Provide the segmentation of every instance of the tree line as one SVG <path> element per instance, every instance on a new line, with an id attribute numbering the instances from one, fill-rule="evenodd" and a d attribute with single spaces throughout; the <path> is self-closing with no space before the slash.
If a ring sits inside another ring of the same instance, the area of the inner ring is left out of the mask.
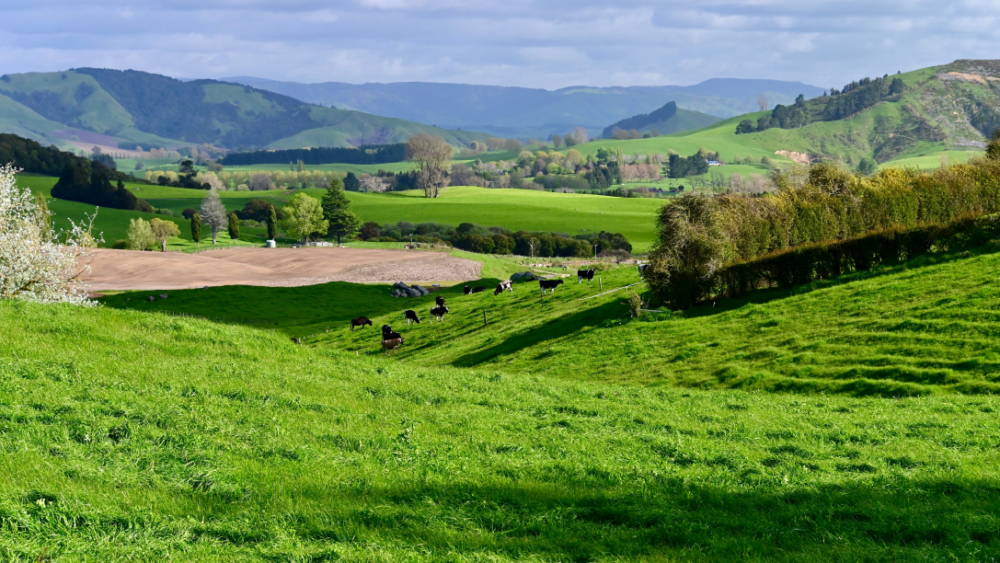
<path id="1" fill-rule="evenodd" d="M 832 89 L 829 95 L 811 100 L 807 103 L 803 95 L 798 96 L 792 106 L 777 105 L 770 114 L 759 118 L 756 123 L 748 119 L 742 121 L 737 125 L 736 134 L 743 134 L 765 131 L 772 128 L 792 129 L 801 127 L 814 122 L 844 119 L 886 100 L 894 100 L 906 90 L 905 82 L 899 76 L 891 79 L 887 76 L 874 78 L 867 78 L 847 84 L 842 90 Z"/>
<path id="2" fill-rule="evenodd" d="M 685 195 L 660 211 L 658 223 L 658 241 L 652 254 L 647 278 L 656 295 L 666 303 L 679 308 L 690 307 L 716 292 L 726 267 L 752 261 L 771 254 L 808 245 L 855 239 L 874 233 L 938 225 L 1000 212 L 1000 136 L 995 134 L 985 157 L 927 172 L 895 168 L 885 169 L 872 176 L 855 175 L 832 164 L 814 164 L 805 176 L 776 171 L 772 179 L 778 191 L 762 195 L 730 193 L 714 197 Z M 812 262 L 811 271 L 816 272 L 819 266 Z"/>
<path id="3" fill-rule="evenodd" d="M 364 145 L 354 148 L 329 147 L 281 150 L 263 150 L 229 153 L 218 162 L 225 166 L 246 166 L 260 164 L 283 164 L 300 161 L 307 165 L 318 165 L 338 163 L 362 165 L 402 162 L 406 160 L 406 144 L 399 143 L 384 145 Z"/>

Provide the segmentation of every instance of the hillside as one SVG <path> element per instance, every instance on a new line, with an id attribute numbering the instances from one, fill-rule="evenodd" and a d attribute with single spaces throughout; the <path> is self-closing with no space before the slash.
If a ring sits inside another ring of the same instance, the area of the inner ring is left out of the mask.
<path id="1" fill-rule="evenodd" d="M 1000 61 L 957 61 L 950 64 L 889 76 L 889 80 L 898 78 L 906 85 L 903 92 L 839 119 L 823 120 L 824 111 L 836 96 L 822 97 L 804 101 L 805 110 L 816 119 L 803 126 L 791 128 L 772 127 L 767 130 L 736 134 L 737 127 L 745 120 L 755 124 L 762 118 L 771 116 L 772 112 L 756 112 L 728 119 L 700 130 L 656 138 L 621 141 L 601 140 L 573 147 L 584 154 L 597 151 L 601 146 L 629 154 L 668 153 L 671 149 L 683 155 L 691 155 L 703 147 L 718 152 L 723 160 L 731 162 L 735 156 L 769 157 L 778 161 L 791 162 L 791 158 L 817 160 L 838 159 L 855 168 L 863 158 L 871 158 L 881 165 L 916 165 L 922 167 L 939 167 L 942 159 L 963 160 L 974 154 L 980 154 L 988 134 L 1000 123 Z"/>
<path id="2" fill-rule="evenodd" d="M 12 132 L 44 142 L 88 151 L 95 145 L 116 149 L 121 146 L 176 147 L 206 143 L 228 148 L 248 147 L 297 148 L 312 146 L 338 147 L 403 142 L 413 133 L 426 132 L 440 135 L 456 146 L 466 146 L 470 141 L 485 139 L 483 134 L 442 129 L 400 119 L 386 118 L 356 111 L 340 110 L 312 105 L 278 94 L 241 85 L 209 80 L 185 82 L 145 72 L 82 68 L 64 72 L 3 75 L 0 79 L 0 132 Z"/>
<path id="3" fill-rule="evenodd" d="M 20 328 L 0 333 L 0 445 L 5 453 L 0 478 L 0 558 L 11 561 L 153 559 L 196 561 L 646 561 L 857 561 L 978 560 L 996 551 L 1000 506 L 994 421 L 1000 402 L 992 397 L 866 398 L 715 391 L 572 380 L 593 377 L 582 364 L 567 370 L 565 381 L 480 366 L 474 369 L 419 368 L 402 361 L 295 345 L 279 333 L 145 313 L 1 302 L 0 317 Z M 600 329 L 618 343 L 617 331 L 629 342 L 601 358 L 622 367 L 633 363 L 634 330 L 647 322 Z M 672 343 L 660 361 L 695 356 L 690 343 Z M 774 345 L 797 335 L 766 320 Z M 323 307 L 323 300 L 307 300 L 299 306 Z M 556 361 L 552 352 L 537 360 Z"/>
<path id="4" fill-rule="evenodd" d="M 713 79 L 692 86 L 570 87 L 553 91 L 527 88 L 414 82 L 358 85 L 334 82 L 314 84 L 275 81 L 244 76 L 224 79 L 279 93 L 307 102 L 395 117 L 452 128 L 480 131 L 504 137 L 547 138 L 554 133 L 563 134 L 575 126 L 584 126 L 592 136 L 598 136 L 607 125 L 634 115 L 650 112 L 674 99 L 680 108 L 720 117 L 730 117 L 756 110 L 759 98 L 763 95 L 773 104 L 790 102 L 801 93 L 808 98 L 822 95 L 823 89 L 799 83 L 767 80 Z"/>
<path id="5" fill-rule="evenodd" d="M 616 130 L 628 131 L 637 131 L 642 134 L 650 133 L 656 136 L 663 134 L 670 134 L 702 129 L 722 120 L 706 114 L 677 108 L 676 102 L 671 101 L 660 108 L 648 114 L 642 114 L 621 120 L 605 128 L 602 133 L 603 138 L 609 139 L 614 137 Z"/>

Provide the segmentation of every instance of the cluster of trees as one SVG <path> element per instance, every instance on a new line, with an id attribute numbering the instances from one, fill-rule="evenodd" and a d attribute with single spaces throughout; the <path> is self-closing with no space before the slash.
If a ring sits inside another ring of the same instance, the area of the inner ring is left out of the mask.
<path id="1" fill-rule="evenodd" d="M 9 163 L 25 172 L 56 176 L 62 173 L 65 169 L 67 164 L 86 164 L 89 159 L 62 151 L 53 146 L 46 147 L 33 140 L 24 138 L 13 134 L 0 134 L 0 162 L 5 164 Z M 110 170 L 112 180 L 132 180 L 127 175 L 117 172 Z"/>
<path id="2" fill-rule="evenodd" d="M 265 150 L 229 153 L 219 162 L 226 166 L 245 166 L 259 164 L 282 164 L 290 162 L 301 162 L 307 165 L 317 165 L 339 163 L 364 165 L 402 162 L 406 160 L 406 145 L 401 143 L 384 145 L 364 145 L 354 148 L 334 148 L 330 147 L 283 150 Z"/>
<path id="3" fill-rule="evenodd" d="M 152 206 L 144 200 L 138 198 L 124 186 L 122 179 L 116 172 L 105 167 L 100 162 L 78 159 L 66 163 L 57 183 L 52 190 L 52 196 L 61 199 L 82 202 L 101 207 L 148 212 L 153 212 Z"/>
<path id="4" fill-rule="evenodd" d="M 906 89 L 905 81 L 897 77 L 891 79 L 886 75 L 875 79 L 865 78 L 846 85 L 842 90 L 832 89 L 830 93 L 807 104 L 803 95 L 798 96 L 792 106 L 777 105 L 768 116 L 760 117 L 755 124 L 750 120 L 742 120 L 736 128 L 737 135 L 764 131 L 771 128 L 793 129 L 818 121 L 832 121 L 847 118 L 880 102 L 898 98 Z"/>
<path id="5" fill-rule="evenodd" d="M 456 227 L 432 222 L 416 224 L 405 222 L 381 225 L 369 221 L 360 227 L 359 237 L 363 240 L 387 242 L 410 241 L 431 244 L 449 244 L 459 249 L 486 254 L 510 254 L 541 257 L 582 257 L 593 256 L 597 246 L 597 252 L 616 251 L 631 253 L 632 247 L 626 237 L 617 233 L 586 233 L 573 237 L 558 233 L 511 231 L 502 227 L 485 227 L 470 223 L 463 223 Z"/>
<path id="6" fill-rule="evenodd" d="M 550 139 L 554 148 L 559 148 L 564 145 L 567 147 L 572 147 L 576 145 L 586 143 L 588 140 L 588 132 L 582 127 L 577 126 L 571 131 L 564 135 L 552 134 Z"/>
<path id="7" fill-rule="evenodd" d="M 160 243 L 161 251 L 165 252 L 167 241 L 172 237 L 180 236 L 180 229 L 174 222 L 155 218 L 147 222 L 143 219 L 130 219 L 130 224 L 124 246 L 126 249 L 137 250 L 147 250 L 155 244 Z"/>
<path id="8" fill-rule="evenodd" d="M 885 169 L 872 176 L 855 175 L 832 164 L 814 164 L 800 181 L 797 176 L 777 172 L 772 179 L 778 191 L 762 196 L 732 193 L 714 197 L 687 195 L 660 210 L 658 243 L 651 257 L 650 284 L 662 300 L 677 307 L 691 306 L 711 293 L 717 274 L 723 266 L 750 261 L 773 252 L 810 244 L 849 239 L 892 229 L 946 224 L 957 219 L 980 216 L 1000 211 L 1000 138 L 995 136 L 987 150 L 987 157 L 929 172 L 906 169 Z"/>
<path id="9" fill-rule="evenodd" d="M 203 184 L 208 183 L 213 187 L 221 191 L 264 191 L 276 189 L 321 188 L 327 186 L 332 179 L 341 177 L 341 173 L 326 171 L 286 171 L 278 170 L 253 172 L 247 171 L 196 172 L 181 170 L 181 172 L 154 170 L 145 172 L 144 176 L 148 183 L 181 187 L 186 180 L 181 176 L 195 174 L 191 179 L 196 185 L 187 184 L 197 189 L 206 189 Z M 215 183 L 212 178 L 217 179 L 219 184 Z"/>
<path id="10" fill-rule="evenodd" d="M 709 167 L 708 161 L 718 159 L 717 153 L 710 153 L 703 148 L 693 155 L 688 157 L 681 157 L 679 154 L 671 152 L 668 158 L 668 174 L 670 178 L 684 178 L 690 176 L 707 174 Z"/>
<path id="11" fill-rule="evenodd" d="M 472 156 L 490 151 L 502 151 L 517 152 L 521 150 L 523 145 L 518 139 L 507 139 L 495 137 L 490 137 L 483 141 L 471 141 L 469 148 L 464 148 L 459 152 L 464 156 Z"/>

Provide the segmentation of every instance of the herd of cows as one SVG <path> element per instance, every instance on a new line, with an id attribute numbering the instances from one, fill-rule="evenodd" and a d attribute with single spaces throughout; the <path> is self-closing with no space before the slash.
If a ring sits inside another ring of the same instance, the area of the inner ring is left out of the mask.
<path id="1" fill-rule="evenodd" d="M 383 355 L 396 350 L 404 343 L 404 337 L 399 333 L 394 331 L 389 323 L 381 326 L 381 338 Z M 438 295 L 435 300 L 435 306 L 430 309 L 431 318 L 439 322 L 443 322 L 444 316 L 451 311 L 446 305 L 444 297 Z M 553 293 L 558 286 L 565 282 L 561 279 L 539 279 L 539 287 L 543 296 L 547 291 Z M 402 317 L 408 326 L 414 323 L 418 324 L 422 321 L 414 310 L 408 309 L 403 312 Z M 356 328 L 374 325 L 365 315 L 351 320 L 350 330 L 353 332 Z M 595 269 L 577 270 L 578 284 L 584 281 L 592 282 L 596 271 Z M 513 292 L 513 283 L 510 279 L 499 283 L 494 291 L 494 297 L 506 292 Z M 485 286 L 472 287 L 467 284 L 464 288 L 464 295 L 485 292 Z M 642 264 L 639 268 L 640 278 L 643 274 L 646 266 Z"/>

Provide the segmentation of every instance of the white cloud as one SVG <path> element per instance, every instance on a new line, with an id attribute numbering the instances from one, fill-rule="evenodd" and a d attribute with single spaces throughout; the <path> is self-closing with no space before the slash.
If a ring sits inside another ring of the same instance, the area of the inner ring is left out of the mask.
<path id="1" fill-rule="evenodd" d="M 855 78 L 945 63 L 958 58 L 990 58 L 1000 37 L 1000 0 L 962 0 L 945 4 L 935 0 L 704 0 L 693 4 L 690 0 L 547 0 L 338 0 L 135 0 L 113 7 L 100 0 L 0 1 L 0 73 L 56 70 L 84 66 L 139 69 L 182 77 L 251 75 L 283 80 L 368 82 L 407 81 L 469 82 L 554 88 L 570 85 L 690 84 L 714 77 L 777 78 L 837 87 Z"/>

